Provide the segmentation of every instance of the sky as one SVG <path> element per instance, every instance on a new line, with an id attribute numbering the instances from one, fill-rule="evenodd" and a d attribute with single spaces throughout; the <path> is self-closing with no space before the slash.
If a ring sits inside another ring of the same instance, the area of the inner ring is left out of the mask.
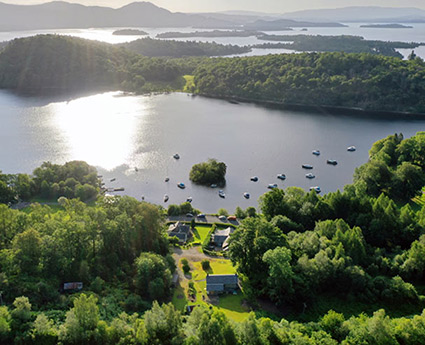
<path id="1" fill-rule="evenodd" d="M 151 0 L 150 2 L 174 12 L 207 12 L 233 10 L 237 10 L 256 11 L 272 13 L 285 13 L 299 10 L 325 8 L 334 8 L 350 6 L 374 6 L 397 7 L 415 7 L 425 9 L 425 0 Z M 117 8 L 137 0 L 66 0 L 69 2 L 74 2 L 86 5 L 97 5 Z M 37 4 L 49 1 L 37 0 L 0 0 L 0 1 L 12 4 Z"/>

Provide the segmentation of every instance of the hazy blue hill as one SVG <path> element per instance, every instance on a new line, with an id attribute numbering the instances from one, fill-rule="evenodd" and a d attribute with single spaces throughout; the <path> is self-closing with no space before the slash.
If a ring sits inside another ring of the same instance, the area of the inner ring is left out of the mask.
<path id="1" fill-rule="evenodd" d="M 290 19 L 299 20 L 337 21 L 344 22 L 378 22 L 382 21 L 393 22 L 412 22 L 416 21 L 420 22 L 425 20 L 425 10 L 414 8 L 400 8 L 388 7 L 366 6 L 354 6 L 335 9 L 327 9 L 307 10 L 299 11 L 283 14 L 282 17 Z"/>
<path id="2" fill-rule="evenodd" d="M 225 21 L 211 18 L 207 18 L 200 15 L 194 14 L 173 13 L 165 9 L 156 6 L 148 2 L 138 2 L 130 4 L 118 9 L 114 9 L 106 7 L 92 6 L 87 6 L 76 4 L 72 4 L 65 2 L 57 1 L 39 5 L 13 5 L 0 3 L 0 31 L 13 30 L 45 29 L 58 28 L 77 28 L 100 27 L 173 27 L 194 26 L 203 24 L 208 25 L 224 25 L 229 23 Z"/>
<path id="3" fill-rule="evenodd" d="M 271 21 L 265 20 L 258 20 L 252 23 L 243 25 L 245 29 L 255 30 L 276 31 L 288 28 L 297 27 L 344 27 L 345 25 L 339 23 L 331 22 L 322 22 L 320 23 L 316 22 L 296 21 L 288 19 L 280 19 Z"/>

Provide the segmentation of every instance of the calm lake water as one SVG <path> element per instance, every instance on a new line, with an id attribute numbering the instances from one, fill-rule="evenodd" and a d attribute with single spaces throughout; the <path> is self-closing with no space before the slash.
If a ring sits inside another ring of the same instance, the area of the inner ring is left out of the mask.
<path id="1" fill-rule="evenodd" d="M 311 186 L 319 185 L 324 193 L 338 189 L 351 182 L 354 169 L 367 161 L 369 148 L 376 140 L 396 132 L 401 132 L 407 137 L 425 129 L 425 121 L 409 120 L 380 119 L 276 110 L 249 104 L 231 104 L 227 101 L 177 94 L 146 96 L 135 96 L 114 92 L 83 97 L 73 100 L 47 99 L 22 97 L 0 90 L 0 169 L 7 173 L 30 172 L 44 161 L 62 163 L 72 160 L 84 160 L 98 168 L 108 187 L 125 187 L 125 194 L 154 203 L 163 204 L 163 194 L 169 194 L 169 203 L 180 203 L 193 196 L 193 205 L 205 212 L 214 212 L 223 207 L 231 211 L 238 207 L 256 206 L 258 197 L 267 191 L 267 184 L 276 183 L 281 187 L 298 186 L 307 190 Z M 227 184 L 225 188 L 226 198 L 222 200 L 218 195 L 218 190 L 191 184 L 188 178 L 191 165 L 213 157 L 227 164 Z M 302 163 L 312 164 L 316 180 L 305 179 L 306 171 L 301 168 Z M 338 166 L 326 165 L 326 159 L 338 159 Z M 284 172 L 288 179 L 282 183 L 275 177 Z M 351 153 L 345 151 L 349 145 L 355 145 L 358 151 Z M 184 182 L 187 187 L 184 191 L 177 188 L 178 182 Z M 313 149 L 319 149 L 322 154 L 318 157 L 311 155 Z M 259 176 L 259 183 L 250 182 L 250 176 Z M 250 201 L 243 198 L 244 191 L 251 194 Z M 180 153 L 181 160 L 171 158 L 174 153 Z M 163 182 L 166 176 L 170 177 L 169 183 Z"/>
<path id="2" fill-rule="evenodd" d="M 425 42 L 425 23 L 407 24 L 414 28 L 408 29 L 361 28 L 362 23 L 349 23 L 347 27 L 337 28 L 308 28 L 307 32 L 300 32 L 301 28 L 296 28 L 292 31 L 276 31 L 278 32 L 263 31 L 269 34 L 292 35 L 300 34 L 311 35 L 352 35 L 361 36 L 366 39 L 388 41 L 419 42 Z M 131 41 L 140 38 L 139 36 L 115 36 L 111 34 L 118 28 L 95 28 L 91 29 L 68 29 L 25 31 L 0 32 L 0 41 L 7 41 L 15 38 L 32 36 L 38 34 L 57 34 L 74 36 L 93 40 L 97 40 L 112 43 L 119 43 Z M 269 42 L 260 40 L 253 36 L 251 37 L 226 37 L 204 38 L 199 37 L 193 38 L 178 38 L 175 40 L 188 41 L 186 40 L 208 42 L 215 42 L 224 44 L 245 45 L 259 44 Z M 140 29 L 148 33 L 150 37 L 154 38 L 157 34 L 170 31 L 186 32 L 201 31 L 210 31 L 206 29 L 180 28 L 145 28 L 141 27 Z M 255 49 L 251 52 L 246 54 L 240 54 L 249 56 L 256 55 L 265 55 L 273 53 L 294 53 L 294 51 L 282 49 Z M 415 53 L 425 59 L 425 46 L 421 46 L 415 49 Z M 408 56 L 412 50 L 399 50 L 404 56 Z"/>

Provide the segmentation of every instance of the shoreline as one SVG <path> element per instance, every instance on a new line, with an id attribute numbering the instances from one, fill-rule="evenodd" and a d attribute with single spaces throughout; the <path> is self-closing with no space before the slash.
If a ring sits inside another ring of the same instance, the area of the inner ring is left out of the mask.
<path id="1" fill-rule="evenodd" d="M 315 113 L 334 115 L 342 114 L 350 116 L 365 117 L 369 115 L 375 116 L 377 118 L 389 118 L 421 120 L 425 120 L 425 113 L 400 112 L 369 110 L 360 108 L 318 105 L 308 105 L 292 103 L 285 103 L 276 101 L 258 100 L 239 97 L 230 97 L 205 94 L 198 94 L 194 93 L 193 95 L 213 99 L 218 99 L 225 100 L 230 102 L 245 103 L 264 106 L 264 107 L 273 109 L 288 110 L 300 112 L 307 111 Z"/>

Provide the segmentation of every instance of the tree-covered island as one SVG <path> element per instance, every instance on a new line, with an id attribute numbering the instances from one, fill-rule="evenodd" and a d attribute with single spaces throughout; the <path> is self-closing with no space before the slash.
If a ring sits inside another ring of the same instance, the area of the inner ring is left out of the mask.
<path id="1" fill-rule="evenodd" d="M 191 170 L 189 176 L 190 180 L 196 184 L 207 185 L 215 184 L 220 185 L 225 183 L 225 178 L 227 167 L 224 162 L 219 162 L 215 159 L 210 159 L 206 162 L 200 163 L 194 165 Z"/>

